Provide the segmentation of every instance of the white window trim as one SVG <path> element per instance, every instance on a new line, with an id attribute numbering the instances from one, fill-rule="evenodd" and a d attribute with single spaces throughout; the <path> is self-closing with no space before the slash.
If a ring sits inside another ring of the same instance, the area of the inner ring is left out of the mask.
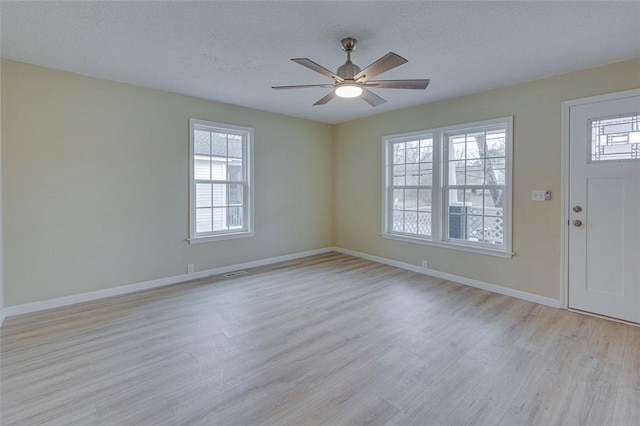
<path id="1" fill-rule="evenodd" d="M 515 254 L 512 250 L 512 229 L 513 225 L 512 210 L 512 157 L 513 135 L 513 116 L 499 118 L 411 132 L 386 136 L 382 136 L 382 187 L 383 191 L 382 204 L 382 223 L 381 238 L 417 244 L 475 253 L 506 258 L 510 258 Z M 453 240 L 448 240 L 442 231 L 448 226 L 447 216 L 443 211 L 445 196 L 443 189 L 443 174 L 448 169 L 443 154 L 444 137 L 446 133 L 491 127 L 503 124 L 506 128 L 505 155 L 505 188 L 503 218 L 504 216 L 504 246 L 499 248 L 493 248 L 481 243 Z M 423 137 L 428 135 L 433 138 L 433 169 L 432 192 L 432 237 L 421 237 L 389 232 L 390 226 L 390 204 L 392 200 L 389 199 L 390 166 L 389 162 L 392 157 L 389 152 L 392 143 L 405 139 L 410 140 L 419 136 Z"/>
<path id="2" fill-rule="evenodd" d="M 187 240 L 190 244 L 194 244 L 241 238 L 252 237 L 254 236 L 254 156 L 254 130 L 253 128 L 195 119 L 189 119 L 189 166 L 189 237 Z M 247 223 L 245 229 L 239 230 L 228 230 L 213 232 L 199 236 L 196 235 L 196 227 L 195 188 L 196 187 L 194 160 L 194 127 L 201 126 L 218 129 L 222 132 L 237 132 L 244 133 L 247 139 L 245 156 L 246 160 L 246 185 L 248 190 L 245 191 L 246 213 L 246 219 Z"/>

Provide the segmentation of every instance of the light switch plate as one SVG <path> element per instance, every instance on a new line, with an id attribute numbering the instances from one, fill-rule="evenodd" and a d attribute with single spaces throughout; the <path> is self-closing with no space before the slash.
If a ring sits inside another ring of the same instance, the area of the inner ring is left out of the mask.
<path id="1" fill-rule="evenodd" d="M 534 201 L 546 201 L 551 199 L 551 192 L 548 190 L 532 190 L 531 193 L 531 200 Z"/>

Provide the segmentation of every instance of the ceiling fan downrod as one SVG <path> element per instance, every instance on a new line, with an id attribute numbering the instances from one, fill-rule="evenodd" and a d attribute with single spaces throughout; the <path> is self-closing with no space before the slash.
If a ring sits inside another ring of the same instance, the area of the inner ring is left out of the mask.
<path id="1" fill-rule="evenodd" d="M 359 67 L 351 62 L 351 52 L 356 48 L 357 44 L 357 40 L 353 38 L 346 38 L 341 40 L 341 47 L 347 54 L 347 61 L 342 65 L 338 68 L 337 73 L 338 76 L 347 81 L 354 82 L 354 76 L 358 74 L 361 70 Z"/>

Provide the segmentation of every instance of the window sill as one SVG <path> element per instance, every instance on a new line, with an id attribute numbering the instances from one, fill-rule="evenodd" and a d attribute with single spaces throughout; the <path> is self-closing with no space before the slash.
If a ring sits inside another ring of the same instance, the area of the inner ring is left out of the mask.
<path id="1" fill-rule="evenodd" d="M 444 241 L 438 241 L 426 240 L 419 238 L 412 238 L 414 237 L 385 233 L 380 233 L 381 238 L 417 244 L 431 246 L 453 250 L 469 252 L 479 254 L 505 258 L 511 258 L 516 254 L 509 250 L 493 249 L 484 247 L 480 247 Z"/>
<path id="2" fill-rule="evenodd" d="M 245 238 L 254 236 L 254 231 L 245 231 L 243 232 L 228 233 L 222 234 L 188 238 L 187 241 L 191 244 L 196 244 L 203 243 L 220 241 L 234 239 Z"/>

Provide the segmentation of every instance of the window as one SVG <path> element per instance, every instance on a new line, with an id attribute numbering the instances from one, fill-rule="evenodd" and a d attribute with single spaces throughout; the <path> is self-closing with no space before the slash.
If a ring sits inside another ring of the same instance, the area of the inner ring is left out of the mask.
<path id="1" fill-rule="evenodd" d="M 383 137 L 383 147 L 385 156 L 384 213 L 382 237 L 511 257 L 511 167 L 512 117 Z"/>
<path id="2" fill-rule="evenodd" d="M 253 179 L 252 159 L 253 129 L 242 127 L 191 119 L 190 124 L 190 239 L 190 243 L 253 236 Z"/>
<path id="3" fill-rule="evenodd" d="M 611 161 L 634 160 L 640 159 L 640 114 L 633 114 L 625 116 L 618 116 L 610 118 L 590 119 L 590 158 L 591 162 Z"/>
<path id="4" fill-rule="evenodd" d="M 415 236 L 432 236 L 431 225 L 432 220 L 431 201 L 433 178 L 433 138 L 429 135 L 425 135 L 421 138 L 393 141 L 390 147 L 392 158 L 392 176 L 390 196 L 392 200 L 391 231 L 400 234 Z"/>

